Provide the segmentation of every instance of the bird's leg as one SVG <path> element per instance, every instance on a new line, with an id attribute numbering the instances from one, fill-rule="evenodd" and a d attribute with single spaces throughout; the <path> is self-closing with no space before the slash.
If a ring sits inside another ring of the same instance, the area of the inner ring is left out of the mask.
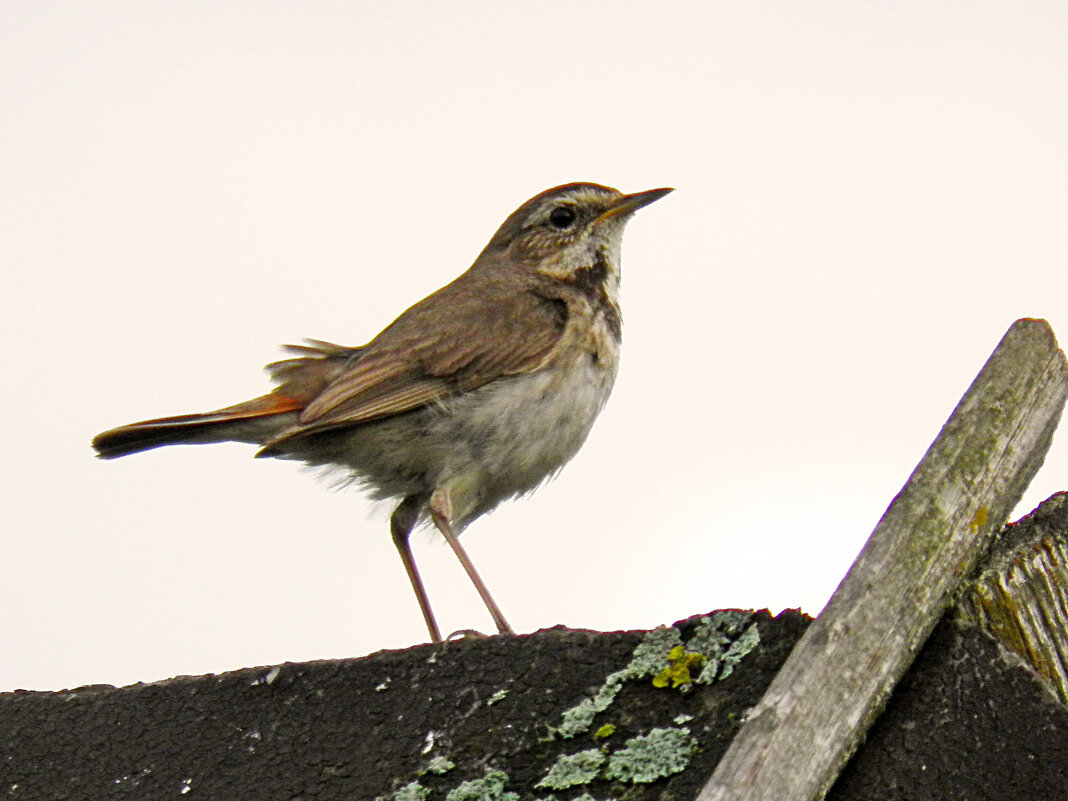
<path id="1" fill-rule="evenodd" d="M 407 496 L 396 509 L 390 519 L 390 527 L 393 540 L 401 558 L 430 634 L 431 642 L 438 643 L 442 641 L 439 629 L 430 606 L 428 597 L 413 557 L 409 540 L 410 534 L 418 518 L 420 508 L 425 501 L 425 496 Z"/>
<path id="2" fill-rule="evenodd" d="M 431 496 L 429 507 L 432 520 L 456 555 L 486 606 L 499 632 L 503 634 L 514 634 L 513 630 L 507 622 L 459 540 L 453 531 L 451 522 L 452 506 L 446 492 L 438 491 Z"/>

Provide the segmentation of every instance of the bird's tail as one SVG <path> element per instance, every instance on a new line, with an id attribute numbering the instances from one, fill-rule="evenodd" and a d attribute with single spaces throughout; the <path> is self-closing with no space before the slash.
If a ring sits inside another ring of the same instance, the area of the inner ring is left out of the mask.
<path id="1" fill-rule="evenodd" d="M 303 402 L 275 392 L 234 406 L 207 413 L 176 416 L 143 421 L 126 425 L 101 433 L 93 439 L 92 444 L 100 458 L 111 459 L 172 444 L 196 444 L 229 441 L 260 443 L 286 426 L 291 415 L 299 411 Z"/>
<path id="2" fill-rule="evenodd" d="M 267 369 L 278 385 L 273 392 L 233 406 L 202 414 L 184 415 L 150 420 L 129 424 L 101 433 L 91 443 L 101 458 L 111 459 L 172 444 L 195 444 L 234 441 L 262 444 L 274 437 L 294 422 L 298 413 L 333 380 L 361 353 L 362 348 L 349 348 L 319 340 L 306 340 L 306 344 L 284 346 L 294 357 L 268 365 Z"/>

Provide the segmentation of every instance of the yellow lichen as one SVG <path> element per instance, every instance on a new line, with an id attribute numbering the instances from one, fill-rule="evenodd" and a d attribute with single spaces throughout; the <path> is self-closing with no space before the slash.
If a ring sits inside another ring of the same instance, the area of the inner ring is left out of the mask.
<path id="1" fill-rule="evenodd" d="M 970 530 L 974 533 L 977 532 L 985 526 L 988 520 L 988 515 L 989 509 L 985 506 L 980 506 L 977 510 L 969 525 Z"/>
<path id="2" fill-rule="evenodd" d="M 692 683 L 691 669 L 698 670 L 705 664 L 706 657 L 701 654 L 693 652 L 687 652 L 681 644 L 671 649 L 668 655 L 668 666 L 655 676 L 652 680 L 654 686 L 660 688 L 667 687 L 678 688 Z"/>
<path id="3" fill-rule="evenodd" d="M 616 728 L 612 723 L 606 723 L 599 728 L 593 735 L 595 739 L 604 739 L 610 736 L 615 732 Z"/>

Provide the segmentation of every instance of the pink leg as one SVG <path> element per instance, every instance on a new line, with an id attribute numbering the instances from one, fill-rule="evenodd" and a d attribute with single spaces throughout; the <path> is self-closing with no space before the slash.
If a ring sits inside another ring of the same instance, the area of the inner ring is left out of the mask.
<path id="1" fill-rule="evenodd" d="M 439 629 L 429 603 L 429 600 L 412 554 L 409 538 L 412 529 L 418 517 L 419 509 L 424 499 L 414 496 L 408 496 L 397 508 L 391 517 L 390 526 L 394 543 L 398 551 L 412 587 L 415 593 L 423 616 L 429 631 L 431 641 L 437 643 L 442 641 Z"/>
<path id="2" fill-rule="evenodd" d="M 432 496 L 429 505 L 432 519 L 435 525 L 444 537 L 456 555 L 486 606 L 499 632 L 503 634 L 515 634 L 507 622 L 477 571 L 474 565 L 452 530 L 451 519 L 451 504 L 445 494 L 439 492 Z"/>

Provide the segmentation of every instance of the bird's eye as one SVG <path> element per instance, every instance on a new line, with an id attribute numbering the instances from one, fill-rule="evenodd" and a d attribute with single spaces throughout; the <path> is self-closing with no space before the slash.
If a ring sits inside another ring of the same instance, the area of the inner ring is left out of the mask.
<path id="1" fill-rule="evenodd" d="M 549 223 L 555 228 L 559 230 L 565 230 L 572 226 L 576 219 L 577 215 L 573 208 L 566 206 L 558 206 L 553 208 L 549 215 Z"/>

